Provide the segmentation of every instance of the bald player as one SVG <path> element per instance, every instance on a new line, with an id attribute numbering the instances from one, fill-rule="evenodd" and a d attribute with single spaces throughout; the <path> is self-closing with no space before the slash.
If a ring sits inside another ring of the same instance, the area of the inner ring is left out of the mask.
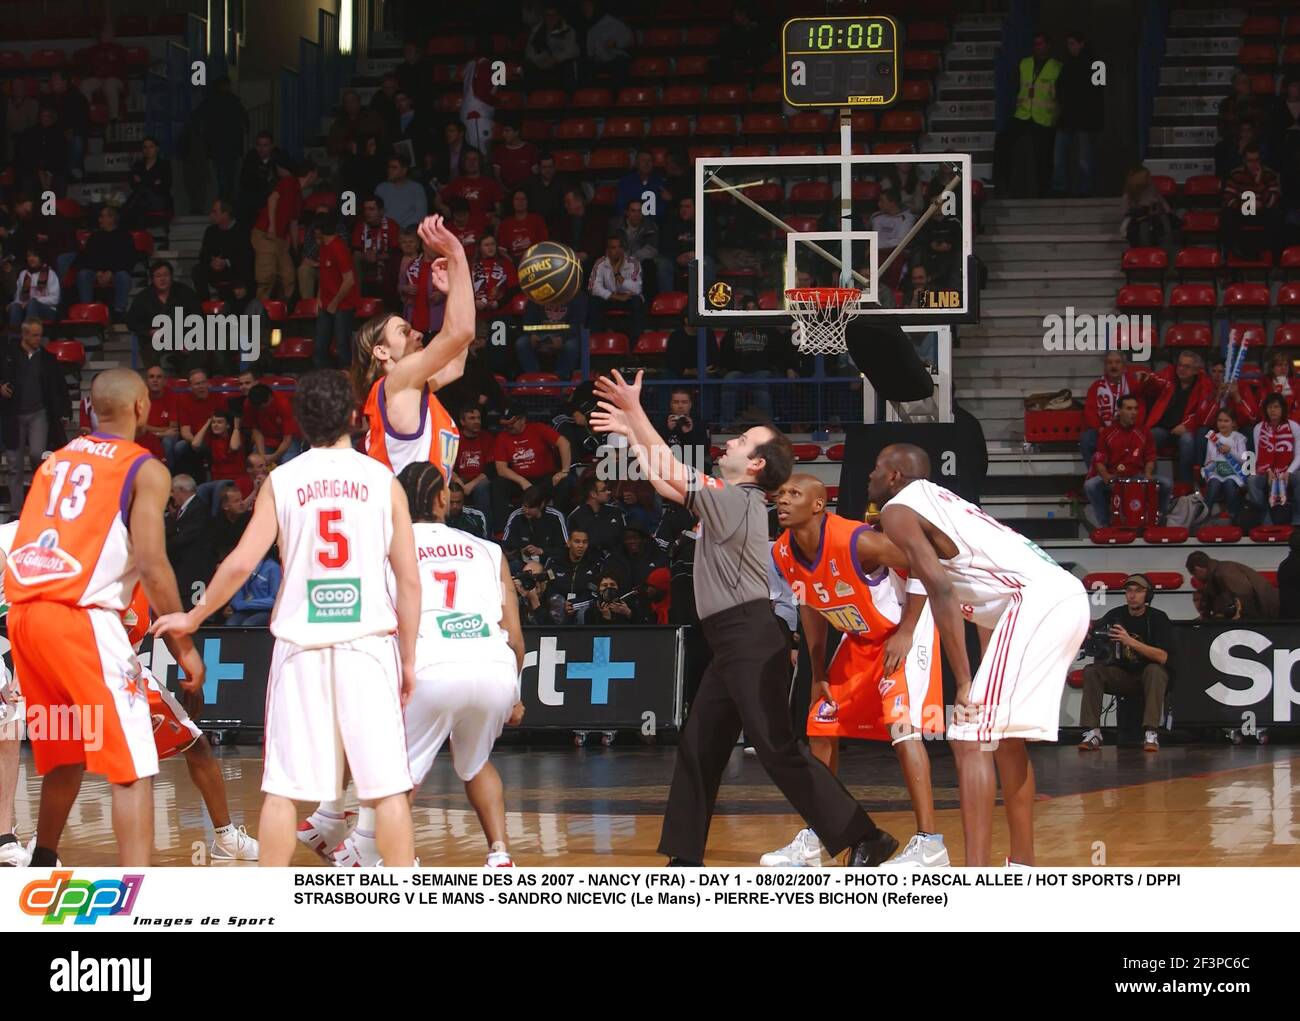
<path id="1" fill-rule="evenodd" d="M 881 525 L 887 537 L 908 557 L 912 576 L 924 585 L 957 688 L 954 717 L 947 734 L 957 762 L 967 866 L 988 866 L 997 780 L 1000 774 L 1010 834 L 1009 866 L 1034 864 L 1033 826 L 1034 778 L 1026 746 L 1027 741 L 1056 741 L 1061 697 L 1069 668 L 1083 640 L 1091 616 L 1082 582 L 1061 568 L 1040 547 L 951 492 L 930 482 L 929 456 L 919 447 L 898 443 L 882 449 L 869 480 L 869 500 L 882 507 Z M 962 618 L 978 624 L 985 653 L 973 679 L 964 642 Z"/>
<path id="2" fill-rule="evenodd" d="M 942 683 L 937 636 L 922 586 L 903 581 L 908 561 L 892 543 L 872 526 L 825 512 L 827 494 L 824 485 L 812 475 L 796 474 L 777 490 L 777 519 L 785 528 L 771 549 L 774 562 L 793 590 L 807 643 L 812 672 L 812 695 L 806 727 L 811 751 L 833 773 L 837 772 L 840 738 L 890 741 L 896 750 L 916 815 L 917 831 L 905 849 L 881 868 L 943 867 L 949 864 L 949 855 L 935 826 L 929 759 L 921 736 L 941 731 L 943 720 Z M 763 855 L 759 863 L 766 866 L 820 866 L 821 845 L 814 831 L 805 829 L 785 848 Z M 826 661 L 827 634 L 830 626 L 844 634 L 827 669 Z"/>
<path id="3" fill-rule="evenodd" d="M 10 603 L 8 627 L 16 674 L 21 678 L 36 770 L 44 775 L 32 866 L 55 866 L 58 842 L 86 770 L 105 776 L 112 793 L 112 823 L 122 866 L 149 865 L 153 842 L 152 776 L 159 771 L 146 683 L 121 619 L 138 580 L 152 605 L 167 613 L 181 608 L 175 577 L 166 555 L 163 516 L 172 485 L 167 468 L 132 440 L 149 415 L 150 400 L 143 380 L 133 370 L 113 369 L 96 376 L 90 393 L 99 428 L 54 452 L 35 472 L 5 568 L 4 591 Z M 188 636 L 167 636 L 167 646 L 186 674 L 181 688 L 191 696 L 201 692 L 205 669 Z"/>

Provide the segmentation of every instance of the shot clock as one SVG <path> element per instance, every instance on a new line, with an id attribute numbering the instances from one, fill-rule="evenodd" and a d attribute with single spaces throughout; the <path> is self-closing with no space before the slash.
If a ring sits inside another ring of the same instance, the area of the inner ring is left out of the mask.
<path id="1" fill-rule="evenodd" d="M 893 19 L 883 16 L 855 16 L 849 17 L 793 18 L 785 23 L 782 36 L 784 100 L 793 107 L 887 106 L 898 97 L 898 31 Z"/>

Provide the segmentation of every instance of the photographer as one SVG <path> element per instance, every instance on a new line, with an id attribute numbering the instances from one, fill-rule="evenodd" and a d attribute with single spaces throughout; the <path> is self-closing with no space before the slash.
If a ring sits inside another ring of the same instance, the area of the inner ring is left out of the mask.
<path id="1" fill-rule="evenodd" d="M 686 387 L 675 387 L 671 393 L 664 437 L 668 445 L 681 448 L 680 458 L 687 464 L 692 465 L 703 471 L 710 470 L 709 456 L 711 441 L 707 427 L 694 416 L 692 394 Z"/>
<path id="2" fill-rule="evenodd" d="M 639 591 L 634 590 L 620 595 L 623 586 L 621 578 L 616 573 L 604 572 L 599 579 L 596 591 L 596 599 L 587 609 L 583 623 L 589 626 L 607 626 L 646 624 L 654 622 Z"/>
<path id="3" fill-rule="evenodd" d="M 545 566 L 551 577 L 550 590 L 565 595 L 564 614 L 564 623 L 575 623 L 585 615 L 594 598 L 604 556 L 603 552 L 591 548 L 587 531 L 571 528 L 565 554 L 548 559 Z"/>
<path id="4" fill-rule="evenodd" d="M 550 579 L 538 561 L 526 561 L 514 575 L 514 587 L 519 600 L 520 617 L 522 625 L 548 626 L 552 623 L 547 595 L 547 591 Z"/>
<path id="5" fill-rule="evenodd" d="M 1164 716 L 1165 697 L 1171 675 L 1170 651 L 1174 643 L 1168 615 L 1148 605 L 1155 588 L 1145 575 L 1133 574 L 1124 583 L 1125 605 L 1109 612 L 1093 626 L 1088 642 L 1098 660 L 1083 670 L 1083 689 L 1080 722 L 1084 730 L 1079 748 L 1083 750 L 1099 750 L 1102 744 L 1100 724 L 1103 692 L 1124 696 L 1142 695 L 1143 699 L 1144 751 L 1159 751 L 1157 731 Z"/>
<path id="6" fill-rule="evenodd" d="M 608 554 L 620 543 L 626 524 L 621 508 L 610 502 L 612 492 L 608 483 L 593 473 L 583 476 L 578 487 L 579 504 L 570 512 L 567 522 L 570 535 L 579 530 L 587 534 L 590 545 L 602 555 Z"/>

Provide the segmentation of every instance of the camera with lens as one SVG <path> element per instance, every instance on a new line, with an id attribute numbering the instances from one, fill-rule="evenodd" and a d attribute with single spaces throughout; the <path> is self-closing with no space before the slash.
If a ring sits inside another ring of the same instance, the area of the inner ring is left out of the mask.
<path id="1" fill-rule="evenodd" d="M 1095 625 L 1089 629 L 1082 647 L 1082 653 L 1091 656 L 1097 663 L 1109 663 L 1121 658 L 1121 643 L 1109 635 L 1110 625 Z"/>
<path id="2" fill-rule="evenodd" d="M 516 576 L 521 588 L 526 592 L 531 591 L 539 585 L 554 580 L 556 572 L 548 569 L 539 574 L 526 570 L 521 570 Z"/>

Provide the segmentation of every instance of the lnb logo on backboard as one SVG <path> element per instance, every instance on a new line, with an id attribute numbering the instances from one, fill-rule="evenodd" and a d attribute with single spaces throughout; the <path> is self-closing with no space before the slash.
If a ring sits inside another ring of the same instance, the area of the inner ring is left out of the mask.
<path id="1" fill-rule="evenodd" d="M 125 874 L 120 880 L 110 879 L 92 881 L 74 880 L 72 871 L 54 871 L 48 879 L 34 881 L 26 885 L 20 893 L 19 906 L 23 913 L 35 916 L 44 916 L 44 924 L 60 925 L 70 917 L 78 925 L 92 925 L 104 916 L 131 914 L 139 890 L 145 877 L 138 874 Z"/>

